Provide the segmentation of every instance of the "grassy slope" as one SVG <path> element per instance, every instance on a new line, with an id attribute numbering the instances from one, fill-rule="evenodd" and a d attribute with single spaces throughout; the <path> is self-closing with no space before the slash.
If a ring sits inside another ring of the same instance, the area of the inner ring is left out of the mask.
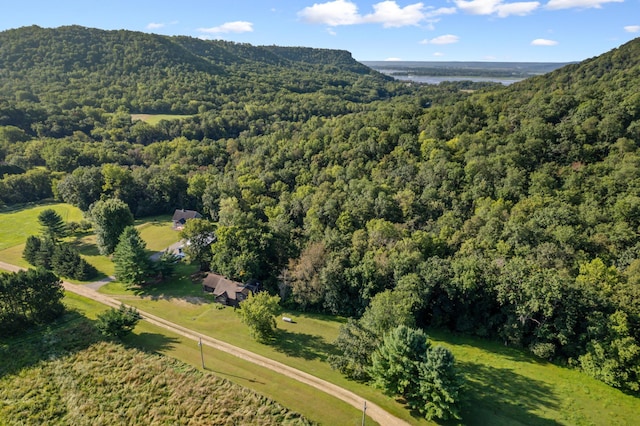
<path id="1" fill-rule="evenodd" d="M 45 209 L 52 209 L 59 213 L 65 221 L 80 221 L 83 219 L 82 212 L 78 209 L 70 205 L 62 203 L 55 204 L 45 204 L 32 207 L 28 207 L 17 210 L 4 212 L 0 212 L 0 257 L 3 250 L 25 243 L 28 236 L 36 234 L 40 232 L 40 226 L 37 220 L 38 215 Z"/>
<path id="2" fill-rule="evenodd" d="M 0 347 L 0 354 L 5 358 L 17 349 L 22 359 L 14 363 L 5 359 L 0 374 L 0 424 L 6 424 L 177 424 L 187 420 L 192 424 L 308 424 L 305 419 L 274 402 L 221 378 L 169 358 L 152 355 L 154 351 L 177 344 L 176 340 L 159 334 L 133 339 L 147 342 L 142 351 L 111 342 L 97 341 L 87 321 L 77 316 L 56 330 L 44 330 Z M 83 336 L 84 342 L 76 337 L 74 343 L 68 344 L 69 338 L 63 334 Z"/>
<path id="3" fill-rule="evenodd" d="M 360 411 L 324 394 L 320 394 L 314 389 L 276 373 L 256 366 L 233 356 L 205 347 L 204 356 L 207 371 L 265 395 L 285 406 L 304 415 L 311 420 L 326 424 L 359 424 L 361 419 Z M 159 353 L 178 359 L 200 369 L 201 363 L 200 352 L 196 342 L 168 332 L 145 322 L 141 322 L 132 335 L 124 339 L 127 346 L 138 348 L 146 352 Z M 106 308 L 97 302 L 68 293 L 65 298 L 65 304 L 88 318 L 93 319 Z M 11 368 L 9 363 L 0 362 L 0 389 L 5 385 L 2 381 L 2 368 Z M 30 378 L 28 372 L 20 372 L 21 378 L 15 378 L 19 383 Z M 46 351 L 39 351 L 45 359 L 49 357 Z M 375 424 L 369 417 L 366 424 Z M 19 349 L 24 351 L 25 345 L 21 343 Z M 102 367 L 99 375 L 106 375 Z M 5 424 L 1 414 L 0 424 Z M 23 353 L 19 358 L 25 358 Z M 17 361 L 23 364 L 26 361 Z M 2 410 L 0 402 L 0 414 Z"/>

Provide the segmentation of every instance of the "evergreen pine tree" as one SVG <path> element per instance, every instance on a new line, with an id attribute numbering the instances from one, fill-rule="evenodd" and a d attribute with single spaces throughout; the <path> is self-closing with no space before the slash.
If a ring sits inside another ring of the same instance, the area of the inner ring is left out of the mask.
<path id="1" fill-rule="evenodd" d="M 146 251 L 146 244 L 141 238 L 137 229 L 132 226 L 127 226 L 120 236 L 120 239 L 114 251 L 113 260 L 115 267 L 115 277 L 121 282 L 129 286 L 142 285 L 153 270 L 152 264 Z"/>

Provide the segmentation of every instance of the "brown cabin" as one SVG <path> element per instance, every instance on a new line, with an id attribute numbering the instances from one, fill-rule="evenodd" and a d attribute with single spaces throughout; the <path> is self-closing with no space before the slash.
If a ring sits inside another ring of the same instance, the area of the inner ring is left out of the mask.
<path id="1" fill-rule="evenodd" d="M 208 273 L 203 280 L 203 290 L 206 292 L 212 293 L 215 297 L 216 302 L 229 306 L 238 306 L 239 303 L 246 299 L 251 292 L 251 290 L 241 283 L 230 280 L 218 274 Z"/>
<path id="2" fill-rule="evenodd" d="M 199 212 L 192 210 L 176 209 L 172 218 L 173 224 L 173 229 L 180 230 L 183 228 L 187 220 L 197 218 L 202 218 L 202 216 Z"/>

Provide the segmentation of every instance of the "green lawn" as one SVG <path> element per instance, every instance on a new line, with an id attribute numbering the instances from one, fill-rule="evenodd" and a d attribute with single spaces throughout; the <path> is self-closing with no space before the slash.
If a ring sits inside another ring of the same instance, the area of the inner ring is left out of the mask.
<path id="1" fill-rule="evenodd" d="M 78 222 L 83 219 L 82 213 L 79 209 L 68 204 L 58 203 L 32 206 L 6 212 L 0 213 L 0 260 L 19 266 L 26 267 L 30 266 L 22 257 L 25 242 L 28 236 L 40 234 L 40 227 L 37 218 L 41 211 L 50 208 L 58 212 L 66 222 L 74 221 Z M 141 236 L 147 244 L 147 248 L 151 254 L 164 249 L 179 240 L 179 234 L 172 229 L 171 215 L 163 215 L 148 218 L 144 218 L 136 221 L 136 226 L 140 231 Z M 80 233 L 66 238 L 78 251 L 83 257 L 99 271 L 99 278 L 113 275 L 114 267 L 110 258 L 100 254 L 97 248 L 95 233 Z"/>
<path id="2" fill-rule="evenodd" d="M 148 218 L 144 218 L 136 222 L 136 226 L 139 231 L 142 238 L 147 243 L 147 249 L 152 252 L 156 252 L 161 251 L 180 240 L 179 232 L 172 229 L 171 215 L 163 215 Z"/>
<path id="3" fill-rule="evenodd" d="M 360 424 L 361 412 L 345 403 L 299 382 L 226 353 L 205 346 L 203 352 L 206 370 L 216 375 L 256 391 L 270 398 L 318 423 L 330 425 Z M 125 338 L 125 343 L 143 350 L 157 352 L 180 360 L 201 369 L 201 357 L 198 343 L 142 321 L 136 328 L 133 334 Z M 105 306 L 91 300 L 67 292 L 65 299 L 66 305 L 77 310 L 90 319 L 95 319 L 97 315 L 105 310 Z M 371 419 L 367 418 L 366 424 L 371 425 L 377 424 Z"/>
<path id="4" fill-rule="evenodd" d="M 525 352 L 487 341 L 433 330 L 428 331 L 434 343 L 443 345 L 451 349 L 466 380 L 466 400 L 463 411 L 464 424 L 488 425 L 613 424 L 632 424 L 640 411 L 640 399 L 629 396 L 575 370 L 560 367 L 534 357 Z M 200 332 L 279 361 L 349 389 L 382 406 L 394 414 L 416 424 L 428 424 L 423 420 L 415 418 L 396 401 L 367 386 L 346 380 L 326 363 L 326 357 L 335 350 L 332 344 L 343 321 L 339 318 L 293 312 L 283 313 L 295 319 L 295 323 L 278 322 L 279 334 L 275 344 L 268 346 L 255 342 L 232 308 L 218 306 L 203 299 L 177 296 L 196 295 L 200 291 L 197 284 L 184 280 L 167 284 L 155 292 L 136 295 L 113 283 L 102 289 L 123 301 L 144 310 Z"/>
<path id="5" fill-rule="evenodd" d="M 65 222 L 75 221 L 78 222 L 83 219 L 82 213 L 79 209 L 68 204 L 60 203 L 54 204 L 45 204 L 34 206 L 30 206 L 19 209 L 6 212 L 0 212 L 0 258 L 2 258 L 2 251 L 8 248 L 24 243 L 28 236 L 40 233 L 40 226 L 37 219 L 38 215 L 45 209 L 53 209 L 62 217 Z"/>

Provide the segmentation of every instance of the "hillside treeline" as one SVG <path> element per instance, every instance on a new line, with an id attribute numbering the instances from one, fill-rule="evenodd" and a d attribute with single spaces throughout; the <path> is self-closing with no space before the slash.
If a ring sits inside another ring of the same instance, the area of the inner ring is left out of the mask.
<path id="1" fill-rule="evenodd" d="M 69 119 L 69 130 L 61 136 L 32 133 L 43 120 L 16 122 L 9 117 L 26 117 L 42 105 L 7 98 L 0 105 L 0 159 L 15 169 L 0 181 L 4 203 L 23 202 L 27 185 L 85 209 L 100 198 L 119 197 L 138 215 L 172 211 L 176 206 L 199 210 L 218 224 L 210 268 L 236 280 L 258 279 L 297 308 L 357 317 L 363 314 L 374 296 L 388 290 L 389 299 L 405 301 L 417 324 L 470 333 L 528 349 L 540 357 L 569 363 L 612 385 L 637 393 L 640 388 L 640 151 L 640 40 L 599 57 L 503 88 L 460 93 L 454 85 L 414 87 L 381 81 L 376 97 L 387 86 L 386 99 L 334 97 L 326 112 L 315 111 L 300 116 L 270 115 L 262 120 L 246 111 L 236 132 L 205 134 L 202 125 L 225 115 L 203 110 L 189 118 L 152 125 L 129 120 L 126 100 L 114 110 L 103 109 L 84 130 L 68 111 L 83 111 L 96 106 L 74 106 L 61 114 Z M 142 128 L 153 136 L 139 140 L 136 135 Z"/>

